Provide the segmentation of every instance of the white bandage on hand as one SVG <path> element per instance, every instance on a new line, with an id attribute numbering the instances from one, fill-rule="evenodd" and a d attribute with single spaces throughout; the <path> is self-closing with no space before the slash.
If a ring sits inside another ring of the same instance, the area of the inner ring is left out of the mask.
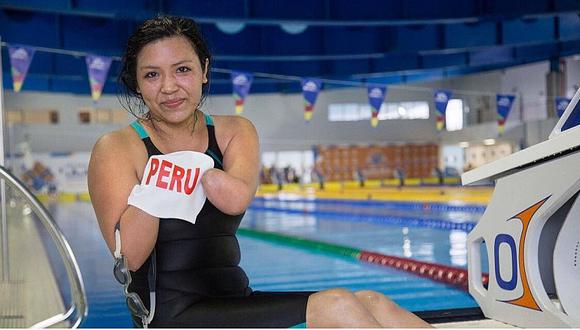
<path id="1" fill-rule="evenodd" d="M 201 183 L 201 178 L 205 171 L 214 167 L 214 160 L 209 156 L 200 152 L 188 151 L 180 151 L 163 155 L 156 155 L 149 158 L 140 185 L 135 185 L 128 199 L 128 205 L 132 205 L 155 217 L 164 218 L 174 218 L 181 219 L 194 223 L 206 200 L 206 196 Z"/>

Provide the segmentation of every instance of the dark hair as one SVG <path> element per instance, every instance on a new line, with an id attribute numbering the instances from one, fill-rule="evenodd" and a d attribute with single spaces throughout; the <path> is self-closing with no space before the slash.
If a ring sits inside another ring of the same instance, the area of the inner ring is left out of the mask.
<path id="1" fill-rule="evenodd" d="M 206 58 L 208 61 L 208 81 L 202 85 L 202 96 L 200 102 L 201 107 L 209 92 L 209 71 L 211 63 L 211 55 L 208 47 L 196 23 L 192 20 L 187 18 L 174 16 L 158 16 L 143 22 L 129 38 L 122 60 L 121 71 L 118 78 L 119 91 L 118 96 L 119 100 L 123 107 L 136 117 L 144 116 L 145 106 L 142 96 L 137 90 L 137 77 L 136 73 L 137 65 L 137 57 L 141 50 L 148 44 L 161 39 L 180 36 L 184 37 L 190 42 L 198 57 L 202 70 L 205 68 Z"/>

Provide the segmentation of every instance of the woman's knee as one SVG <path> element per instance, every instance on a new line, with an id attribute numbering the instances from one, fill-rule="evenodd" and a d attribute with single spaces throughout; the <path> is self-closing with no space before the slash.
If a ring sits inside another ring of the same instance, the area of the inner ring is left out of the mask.
<path id="1" fill-rule="evenodd" d="M 311 304 L 314 306 L 320 305 L 326 308 L 333 306 L 340 305 L 347 303 L 353 302 L 356 298 L 353 292 L 347 289 L 341 288 L 335 288 L 331 289 L 318 292 L 310 296 L 308 303 L 309 305 Z"/>
<path id="2" fill-rule="evenodd" d="M 323 313 L 326 314 L 331 313 L 334 311 L 339 311 L 349 307 L 358 302 L 358 300 L 354 293 L 346 289 L 340 288 L 335 288 L 327 290 L 321 291 L 311 295 L 309 298 L 307 306 L 307 316 L 315 316 Z"/>
<path id="3" fill-rule="evenodd" d="M 390 310 L 396 310 L 400 308 L 397 304 L 383 294 L 375 291 L 369 290 L 362 290 L 354 293 L 354 294 L 362 304 L 369 308 L 380 306 L 381 309 L 387 308 Z"/>
<path id="4" fill-rule="evenodd" d="M 371 327 L 377 322 L 361 303 L 358 297 L 350 290 L 339 288 L 314 293 L 308 300 L 306 318 L 309 327 L 338 327 L 342 326 L 355 327 Z"/>

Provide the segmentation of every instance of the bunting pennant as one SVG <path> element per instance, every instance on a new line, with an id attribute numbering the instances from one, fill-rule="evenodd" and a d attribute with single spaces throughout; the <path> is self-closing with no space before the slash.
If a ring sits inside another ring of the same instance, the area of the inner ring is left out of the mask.
<path id="1" fill-rule="evenodd" d="M 317 97 L 320 91 L 322 84 L 321 80 L 317 79 L 309 78 L 303 78 L 301 82 L 302 89 L 305 102 L 304 118 L 308 123 L 312 118 L 313 112 Z"/>
<path id="2" fill-rule="evenodd" d="M 497 115 L 498 131 L 500 135 L 504 133 L 505 127 L 505 123 L 506 121 L 512 106 L 515 99 L 514 95 L 501 94 L 497 94 Z"/>
<path id="3" fill-rule="evenodd" d="M 436 111 L 435 110 L 436 116 L 436 126 L 438 131 L 444 130 L 445 122 L 445 117 L 446 109 L 448 102 L 452 95 L 452 92 L 448 90 L 435 90 L 434 95 L 434 99 Z"/>
<path id="4" fill-rule="evenodd" d="M 9 53 L 9 58 L 11 66 L 11 73 L 13 80 L 13 86 L 14 92 L 19 92 L 21 89 L 27 74 L 29 68 L 33 58 L 35 51 L 33 48 L 27 46 L 21 45 L 12 45 L 8 47 Z"/>
<path id="5" fill-rule="evenodd" d="M 251 73 L 243 72 L 232 71 L 231 76 L 233 88 L 233 96 L 235 100 L 235 110 L 236 114 L 240 115 L 243 111 L 245 98 L 249 93 L 253 79 L 253 75 Z"/>
<path id="6" fill-rule="evenodd" d="M 378 116 L 381 107 L 384 101 L 386 94 L 387 90 L 386 86 L 374 85 L 368 85 L 368 93 L 369 101 L 371 108 L 371 123 L 372 127 L 376 127 L 379 121 Z"/>
<path id="7" fill-rule="evenodd" d="M 555 105 L 556 111 L 558 118 L 562 117 L 563 114 L 571 101 L 571 99 L 570 98 L 562 97 L 556 97 L 555 100 Z"/>
<path id="8" fill-rule="evenodd" d="M 102 91 L 106 82 L 107 76 L 113 59 L 109 57 L 89 54 L 85 58 L 87 67 L 91 91 L 92 100 L 96 102 L 101 97 Z"/>

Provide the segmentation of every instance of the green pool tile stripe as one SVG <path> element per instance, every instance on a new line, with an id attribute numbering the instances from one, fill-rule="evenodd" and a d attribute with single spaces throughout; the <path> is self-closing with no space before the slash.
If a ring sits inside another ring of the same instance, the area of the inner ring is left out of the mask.
<path id="1" fill-rule="evenodd" d="M 259 231 L 245 228 L 238 229 L 238 234 L 248 237 L 255 238 L 271 242 L 300 248 L 315 252 L 323 253 L 358 260 L 361 254 L 361 250 L 349 247 L 323 242 L 276 233 Z"/>

